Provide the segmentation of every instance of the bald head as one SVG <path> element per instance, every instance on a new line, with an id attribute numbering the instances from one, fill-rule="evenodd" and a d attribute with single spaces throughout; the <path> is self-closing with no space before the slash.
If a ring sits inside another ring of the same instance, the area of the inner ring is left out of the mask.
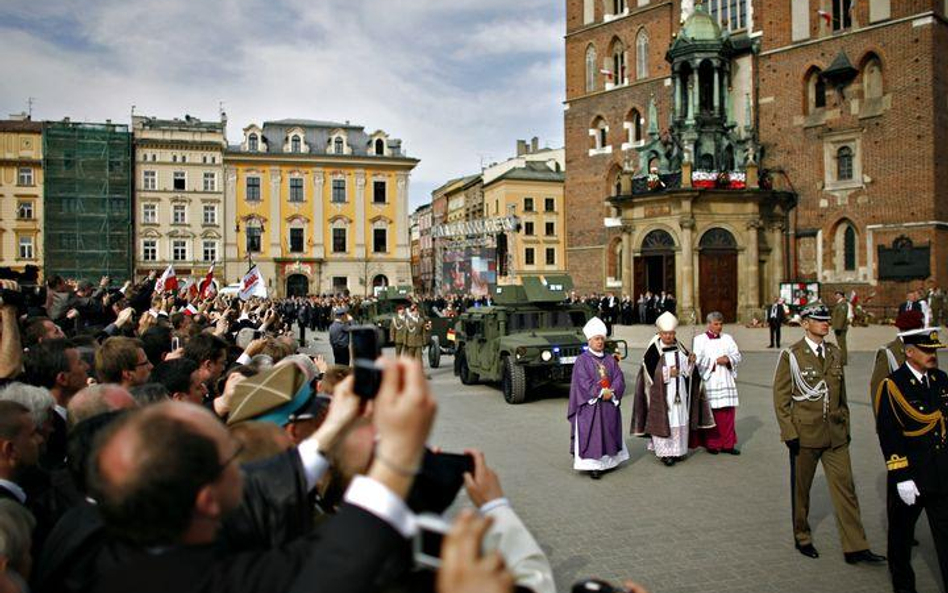
<path id="1" fill-rule="evenodd" d="M 163 545 L 183 543 L 206 543 L 212 541 L 223 515 L 237 507 L 242 496 L 242 483 L 239 471 L 231 461 L 236 448 L 223 426 L 210 412 L 200 407 L 180 402 L 167 402 L 153 405 L 130 414 L 104 433 L 96 444 L 90 476 L 90 489 L 100 505 L 104 519 L 114 529 L 140 545 Z"/>
<path id="2" fill-rule="evenodd" d="M 79 391 L 70 401 L 67 408 L 69 426 L 72 427 L 82 421 L 107 412 L 138 407 L 136 401 L 127 389 L 117 384 L 97 384 L 85 388 Z"/>

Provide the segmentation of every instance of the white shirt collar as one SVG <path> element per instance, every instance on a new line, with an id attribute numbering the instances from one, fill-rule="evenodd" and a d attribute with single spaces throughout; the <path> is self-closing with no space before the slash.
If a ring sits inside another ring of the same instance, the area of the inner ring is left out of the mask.
<path id="1" fill-rule="evenodd" d="M 65 407 L 55 403 L 54 408 L 55 412 L 64 420 L 68 419 L 67 418 L 67 410 Z"/>
<path id="2" fill-rule="evenodd" d="M 20 503 L 25 505 L 27 497 L 25 492 L 20 486 L 13 482 L 5 479 L 0 478 L 0 487 L 4 488 L 14 495 Z"/>
<path id="3" fill-rule="evenodd" d="M 920 372 L 914 368 L 911 364 L 906 361 L 905 366 L 910 370 L 917 380 L 921 381 L 923 377 L 928 374 L 926 373 Z"/>
<path id="4" fill-rule="evenodd" d="M 594 351 L 591 347 L 586 350 L 591 354 L 599 358 L 603 358 L 605 354 L 605 352 L 604 351 L 598 352 Z"/>
<path id="5" fill-rule="evenodd" d="M 826 342 L 824 340 L 822 343 L 818 344 L 810 339 L 808 336 L 804 336 L 805 341 L 811 350 L 814 354 L 814 355 L 819 356 L 817 349 L 818 347 L 822 346 L 824 357 L 826 356 L 826 345 L 825 347 Z"/>

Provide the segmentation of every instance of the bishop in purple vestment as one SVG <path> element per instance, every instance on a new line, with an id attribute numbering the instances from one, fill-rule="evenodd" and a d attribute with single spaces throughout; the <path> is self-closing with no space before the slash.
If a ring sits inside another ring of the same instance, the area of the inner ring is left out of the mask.
<path id="1" fill-rule="evenodd" d="M 571 452 L 574 458 L 574 469 L 589 472 L 592 479 L 599 479 L 602 471 L 612 469 L 630 457 L 622 431 L 621 413 L 619 408 L 625 387 L 624 377 L 616 359 L 605 351 L 606 325 L 598 318 L 594 317 L 586 325 L 583 330 L 590 347 L 578 357 L 573 369 L 567 418 L 571 425 Z"/>

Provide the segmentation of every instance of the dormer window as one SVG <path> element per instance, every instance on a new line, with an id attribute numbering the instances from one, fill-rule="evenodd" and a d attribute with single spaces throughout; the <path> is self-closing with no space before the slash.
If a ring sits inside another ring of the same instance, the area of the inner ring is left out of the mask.
<path id="1" fill-rule="evenodd" d="M 294 135 L 291 139 L 291 152 L 296 153 L 301 153 L 301 140 L 298 135 Z"/>
<path id="2" fill-rule="evenodd" d="M 253 133 L 248 135 L 248 141 L 247 143 L 248 151 L 252 151 L 254 152 L 258 150 L 258 136 Z"/>
<path id="3" fill-rule="evenodd" d="M 385 144 L 383 138 L 379 138 L 375 140 L 375 154 L 379 156 L 384 156 L 385 152 Z"/>
<path id="4" fill-rule="evenodd" d="M 344 154 L 344 140 L 340 137 L 336 137 L 333 142 L 333 150 L 334 154 L 340 154 L 338 155 Z"/>

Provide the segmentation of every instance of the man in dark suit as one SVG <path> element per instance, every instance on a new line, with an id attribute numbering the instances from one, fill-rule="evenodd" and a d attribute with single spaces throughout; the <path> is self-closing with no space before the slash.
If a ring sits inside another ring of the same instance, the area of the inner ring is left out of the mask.
<path id="1" fill-rule="evenodd" d="M 784 303 L 784 299 L 778 296 L 774 300 L 773 304 L 768 308 L 766 318 L 770 332 L 770 341 L 769 348 L 780 348 L 781 331 L 782 325 L 786 317 L 786 311 Z"/>
<path id="2" fill-rule="evenodd" d="M 237 553 L 215 545 L 222 521 L 242 504 L 244 484 L 242 476 L 234 461 L 241 450 L 213 414 L 198 407 L 177 402 L 158 404 L 124 417 L 104 436 L 92 456 L 95 466 L 91 488 L 107 526 L 124 538 L 109 545 L 105 556 L 122 560 L 95 564 L 102 570 L 92 590 L 98 592 L 127 591 L 130 582 L 138 592 L 267 592 L 296 591 L 375 592 L 408 551 L 407 538 L 415 530 L 405 501 L 419 468 L 426 439 L 433 422 L 436 404 L 417 361 L 386 361 L 373 414 L 378 439 L 374 459 L 367 474 L 353 481 L 337 514 L 324 522 L 316 532 L 279 547 Z M 320 447 L 333 445 L 313 440 L 299 447 L 308 483 L 314 483 L 327 468 Z M 347 423 L 359 415 L 360 401 L 352 392 L 352 378 L 338 386 L 332 406 L 342 405 Z M 339 421 L 328 417 L 323 426 Z"/>
<path id="3" fill-rule="evenodd" d="M 916 291 L 909 291 L 906 297 L 906 301 L 900 304 L 898 312 L 901 313 L 910 310 L 914 310 L 923 313 L 922 304 L 918 300 L 918 296 Z"/>
<path id="4" fill-rule="evenodd" d="M 27 495 L 21 482 L 23 474 L 37 464 L 43 439 L 33 420 L 28 408 L 17 402 L 4 400 L 0 402 L 0 498 L 12 499 L 23 505 L 27 505 Z"/>
<path id="5" fill-rule="evenodd" d="M 877 416 L 877 430 L 887 469 L 888 562 L 895 593 L 915 592 L 915 575 L 911 565 L 911 551 L 915 524 L 924 508 L 927 515 L 935 545 L 944 587 L 948 587 L 948 452 L 946 448 L 945 419 L 948 414 L 948 374 L 938 369 L 937 350 L 944 347 L 937 330 L 925 328 L 899 333 L 905 348 L 905 363 L 883 380 L 874 398 L 874 406 Z"/>

